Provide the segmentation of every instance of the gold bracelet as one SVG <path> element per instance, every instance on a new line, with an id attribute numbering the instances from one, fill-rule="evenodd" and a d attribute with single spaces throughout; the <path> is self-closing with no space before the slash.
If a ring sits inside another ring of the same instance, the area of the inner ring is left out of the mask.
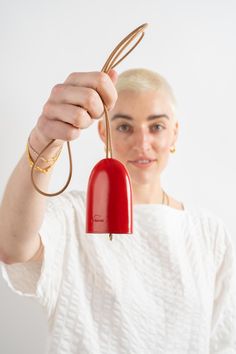
<path id="1" fill-rule="evenodd" d="M 44 158 L 46 157 L 40 156 L 40 158 L 38 158 L 44 162 L 48 163 L 55 162 L 58 158 L 62 150 L 63 146 L 61 146 L 57 154 L 54 156 L 48 159 Z M 30 142 L 30 137 L 29 135 L 28 142 L 28 147 L 30 147 L 33 152 L 38 156 L 39 154 L 33 147 Z"/>
<path id="2" fill-rule="evenodd" d="M 54 164 L 55 164 L 56 160 L 52 163 L 52 164 L 44 168 L 40 168 L 39 166 L 35 166 L 34 169 L 42 173 L 46 174 L 51 169 Z M 27 142 L 26 148 L 29 164 L 32 169 L 32 165 L 33 166 L 35 162 L 32 158 L 30 154 L 29 148 L 29 144 Z M 60 154 L 58 154 L 57 158 L 58 158 Z"/>

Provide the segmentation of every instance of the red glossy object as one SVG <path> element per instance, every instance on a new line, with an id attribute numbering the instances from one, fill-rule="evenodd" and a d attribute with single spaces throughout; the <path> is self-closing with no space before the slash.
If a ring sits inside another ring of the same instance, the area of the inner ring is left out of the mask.
<path id="1" fill-rule="evenodd" d="M 90 175 L 87 191 L 86 220 L 86 233 L 106 233 L 113 234 L 118 233 L 125 234 L 129 234 L 133 232 L 133 221 L 132 198 L 132 192 L 130 178 L 124 165 L 119 161 L 113 158 L 105 158 L 98 162 L 94 167 Z"/>

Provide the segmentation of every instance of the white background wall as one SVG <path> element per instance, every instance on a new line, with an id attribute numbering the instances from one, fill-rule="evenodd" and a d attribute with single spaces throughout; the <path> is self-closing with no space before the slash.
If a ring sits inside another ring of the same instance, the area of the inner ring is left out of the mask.
<path id="1" fill-rule="evenodd" d="M 0 198 L 10 173 L 24 151 L 27 137 L 36 121 L 53 85 L 63 81 L 70 72 L 100 70 L 107 57 L 116 44 L 133 29 L 144 22 L 148 22 L 149 26 L 143 41 L 136 49 L 118 68 L 118 72 L 133 67 L 145 67 L 158 71 L 166 77 L 174 88 L 179 105 L 180 134 L 176 154 L 172 155 L 168 167 L 163 176 L 163 186 L 170 195 L 186 203 L 203 206 L 222 217 L 236 242 L 235 204 L 236 196 L 236 161 L 235 157 L 236 117 L 236 40 L 236 2 L 232 0 L 152 0 L 146 1 L 132 0 L 120 1 L 102 0 L 98 1 L 62 0 L 0 0 L 0 122 Z M 45 348 L 46 328 L 44 316 L 40 308 L 30 300 L 20 298 L 12 293 L 0 277 L 0 354 L 42 354 Z M 103 147 L 98 138 L 95 123 L 90 129 L 83 131 L 81 138 L 73 143 L 74 174 L 70 189 L 74 188 L 85 189 L 90 170 L 96 162 L 104 156 Z M 51 185 L 54 190 L 62 185 L 66 177 L 67 160 L 65 152 L 57 167 L 58 172 Z"/>

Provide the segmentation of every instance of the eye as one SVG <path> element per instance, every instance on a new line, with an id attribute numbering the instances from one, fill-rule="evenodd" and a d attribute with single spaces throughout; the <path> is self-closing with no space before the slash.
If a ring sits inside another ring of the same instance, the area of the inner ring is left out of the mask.
<path id="1" fill-rule="evenodd" d="M 163 130 L 164 129 L 166 128 L 162 125 L 160 124 L 155 124 L 150 127 L 152 132 L 153 130 L 154 132 Z"/>
<path id="2" fill-rule="evenodd" d="M 122 124 L 118 126 L 117 127 L 116 129 L 121 132 L 126 132 L 124 133 L 129 132 L 130 132 L 132 128 L 129 124 Z"/>

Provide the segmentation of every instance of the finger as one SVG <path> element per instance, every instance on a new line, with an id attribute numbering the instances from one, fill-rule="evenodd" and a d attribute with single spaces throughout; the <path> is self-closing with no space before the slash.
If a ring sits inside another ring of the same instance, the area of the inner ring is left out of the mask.
<path id="1" fill-rule="evenodd" d="M 83 129 L 89 127 L 93 122 L 93 121 L 90 116 L 85 109 L 82 108 L 74 105 L 68 104 L 60 104 L 49 101 L 44 106 L 43 114 L 48 118 L 52 120 L 59 120 L 70 124 L 76 128 L 79 128 Z"/>
<path id="2" fill-rule="evenodd" d="M 38 122 L 38 126 L 43 135 L 50 139 L 57 139 L 65 141 L 69 141 L 77 139 L 79 137 L 81 130 L 68 123 L 57 120 L 50 120 L 45 117 L 47 116 L 42 116 L 40 120 Z"/>
<path id="3" fill-rule="evenodd" d="M 85 87 L 79 87 L 70 85 L 60 84 L 54 87 L 49 101 L 60 103 L 64 103 L 82 107 L 88 112 L 91 118 L 95 118 L 99 117 L 103 113 L 104 109 L 102 100 L 98 93 L 93 89 Z"/>
<path id="4" fill-rule="evenodd" d="M 114 85 L 117 83 L 118 78 L 118 74 L 114 69 L 110 69 L 110 72 L 109 70 L 108 74 L 112 81 Z"/>
<path id="5" fill-rule="evenodd" d="M 77 86 L 88 87 L 93 89 L 97 91 L 101 98 L 104 103 L 109 110 L 113 108 L 115 104 L 117 97 L 117 92 L 111 78 L 110 79 L 109 75 L 103 72 L 92 72 L 88 73 L 80 72 L 78 73 L 74 73 L 70 74 L 68 78 L 66 79 L 65 83 Z M 114 75 L 114 72 L 112 71 L 111 75 Z"/>

